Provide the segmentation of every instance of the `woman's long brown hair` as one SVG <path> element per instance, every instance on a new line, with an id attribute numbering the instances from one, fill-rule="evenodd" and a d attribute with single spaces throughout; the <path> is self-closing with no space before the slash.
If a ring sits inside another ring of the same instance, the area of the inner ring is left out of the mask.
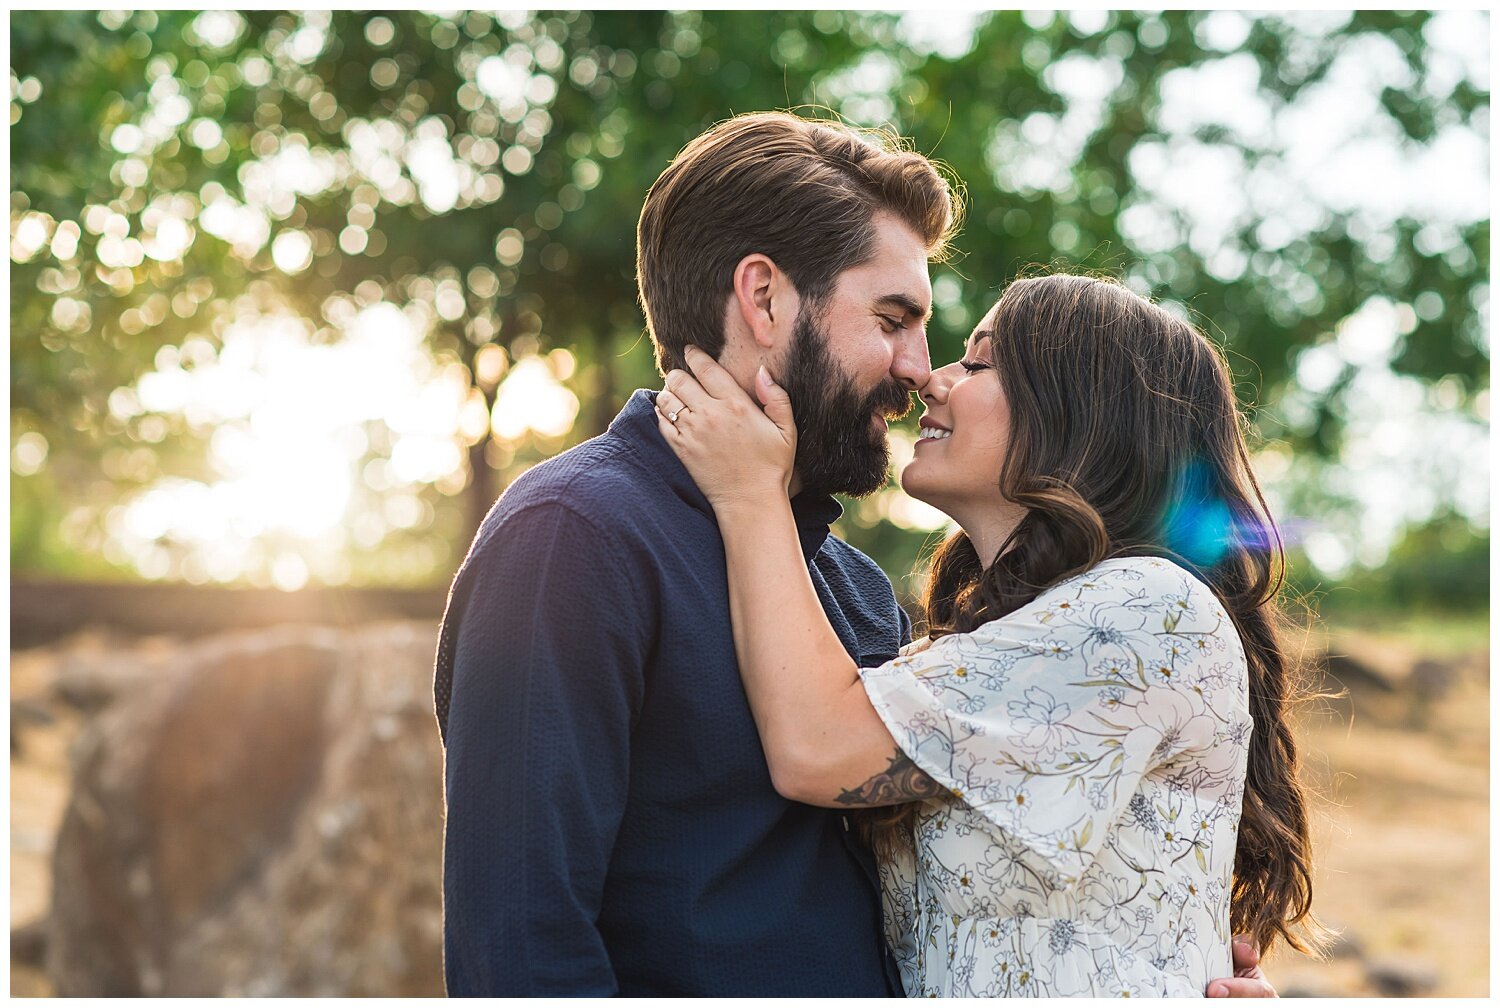
<path id="1" fill-rule="evenodd" d="M 924 607 L 930 637 L 966 632 L 1026 605 L 1048 587 L 1114 556 L 1165 555 L 1193 572 L 1215 591 L 1239 631 L 1248 662 L 1250 711 L 1254 719 L 1232 887 L 1231 920 L 1235 933 L 1248 933 L 1263 953 L 1279 938 L 1300 951 L 1317 954 L 1327 933 L 1311 912 L 1312 880 L 1307 794 L 1298 778 L 1298 755 L 1289 715 L 1302 690 L 1297 668 L 1278 643 L 1283 558 L 1280 539 L 1251 468 L 1229 370 L 1216 348 L 1192 326 L 1112 280 L 1072 275 L 1051 275 L 1015 280 L 986 319 L 993 363 L 1009 406 L 1011 432 L 998 487 L 1005 498 L 1029 510 L 988 568 L 960 530 L 935 550 Z M 878 850 L 909 841 L 918 805 L 865 812 L 862 829 Z"/>

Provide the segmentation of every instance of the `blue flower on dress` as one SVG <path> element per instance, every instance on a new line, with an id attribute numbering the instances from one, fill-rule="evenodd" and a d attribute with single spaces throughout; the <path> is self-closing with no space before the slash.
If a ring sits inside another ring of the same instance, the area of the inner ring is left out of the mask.
<path id="1" fill-rule="evenodd" d="M 1076 945 L 1083 944 L 1077 936 L 1077 927 L 1074 921 L 1067 919 L 1059 919 L 1054 921 L 1048 930 L 1047 942 L 1049 950 L 1055 955 L 1064 955 Z"/>
<path id="2" fill-rule="evenodd" d="M 1148 797 L 1140 791 L 1131 796 L 1128 808 L 1129 813 L 1133 816 L 1136 825 L 1153 833 L 1160 832 L 1161 827 L 1159 818 Z"/>
<path id="3" fill-rule="evenodd" d="M 1127 638 L 1124 632 L 1112 626 L 1104 625 L 1100 625 L 1089 628 L 1086 643 L 1094 646 L 1107 645 L 1115 645 L 1126 644 Z"/>

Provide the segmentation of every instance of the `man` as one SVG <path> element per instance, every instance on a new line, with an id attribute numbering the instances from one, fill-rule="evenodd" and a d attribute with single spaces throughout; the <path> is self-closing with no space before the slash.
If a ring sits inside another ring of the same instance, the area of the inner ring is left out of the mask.
<path id="1" fill-rule="evenodd" d="M 657 432 L 652 393 L 638 390 L 605 434 L 529 471 L 503 495 L 482 525 L 452 587 L 438 649 L 435 695 L 446 747 L 445 960 L 449 995 L 900 995 L 900 985 L 883 941 L 873 863 L 841 814 L 786 801 L 773 788 L 736 668 L 721 543 L 710 507 Z M 863 665 L 883 664 L 908 639 L 910 627 L 883 573 L 866 557 L 827 533 L 840 510 L 830 493 L 871 493 L 887 474 L 884 420 L 904 413 L 931 371 L 924 331 L 931 300 L 927 261 L 942 255 L 958 217 L 958 200 L 928 160 L 840 127 L 778 113 L 731 118 L 690 143 L 650 189 L 640 218 L 637 253 L 641 298 L 662 371 L 679 366 L 688 341 L 707 349 L 745 386 L 764 363 L 797 403 L 799 447 L 792 495 L 803 547 L 820 599 L 850 654 Z"/>

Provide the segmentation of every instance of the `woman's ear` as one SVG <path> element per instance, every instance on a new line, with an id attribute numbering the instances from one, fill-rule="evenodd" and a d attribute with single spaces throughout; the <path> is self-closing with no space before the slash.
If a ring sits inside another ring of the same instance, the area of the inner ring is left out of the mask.
<path id="1" fill-rule="evenodd" d="M 787 337 L 796 314 L 796 296 L 789 280 L 770 258 L 760 253 L 753 253 L 743 258 L 736 267 L 733 277 L 734 305 L 757 345 L 764 349 L 772 349 Z"/>

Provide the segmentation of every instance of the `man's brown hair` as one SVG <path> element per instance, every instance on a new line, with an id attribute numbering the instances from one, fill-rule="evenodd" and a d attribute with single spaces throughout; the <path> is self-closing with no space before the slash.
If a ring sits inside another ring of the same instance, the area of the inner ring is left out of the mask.
<path id="1" fill-rule="evenodd" d="M 683 366 L 682 349 L 691 342 L 717 358 L 724 347 L 725 302 L 732 290 L 734 268 L 747 255 L 760 252 L 773 260 L 814 310 L 832 291 L 838 274 L 867 262 L 876 252 L 873 216 L 884 209 L 905 222 L 926 245 L 931 258 L 941 259 L 960 218 L 961 199 L 929 159 L 903 148 L 897 138 L 885 132 L 856 130 L 838 122 L 806 119 L 784 112 L 742 114 L 719 124 L 688 143 L 648 191 L 638 226 L 637 257 L 639 294 L 662 372 Z"/>

